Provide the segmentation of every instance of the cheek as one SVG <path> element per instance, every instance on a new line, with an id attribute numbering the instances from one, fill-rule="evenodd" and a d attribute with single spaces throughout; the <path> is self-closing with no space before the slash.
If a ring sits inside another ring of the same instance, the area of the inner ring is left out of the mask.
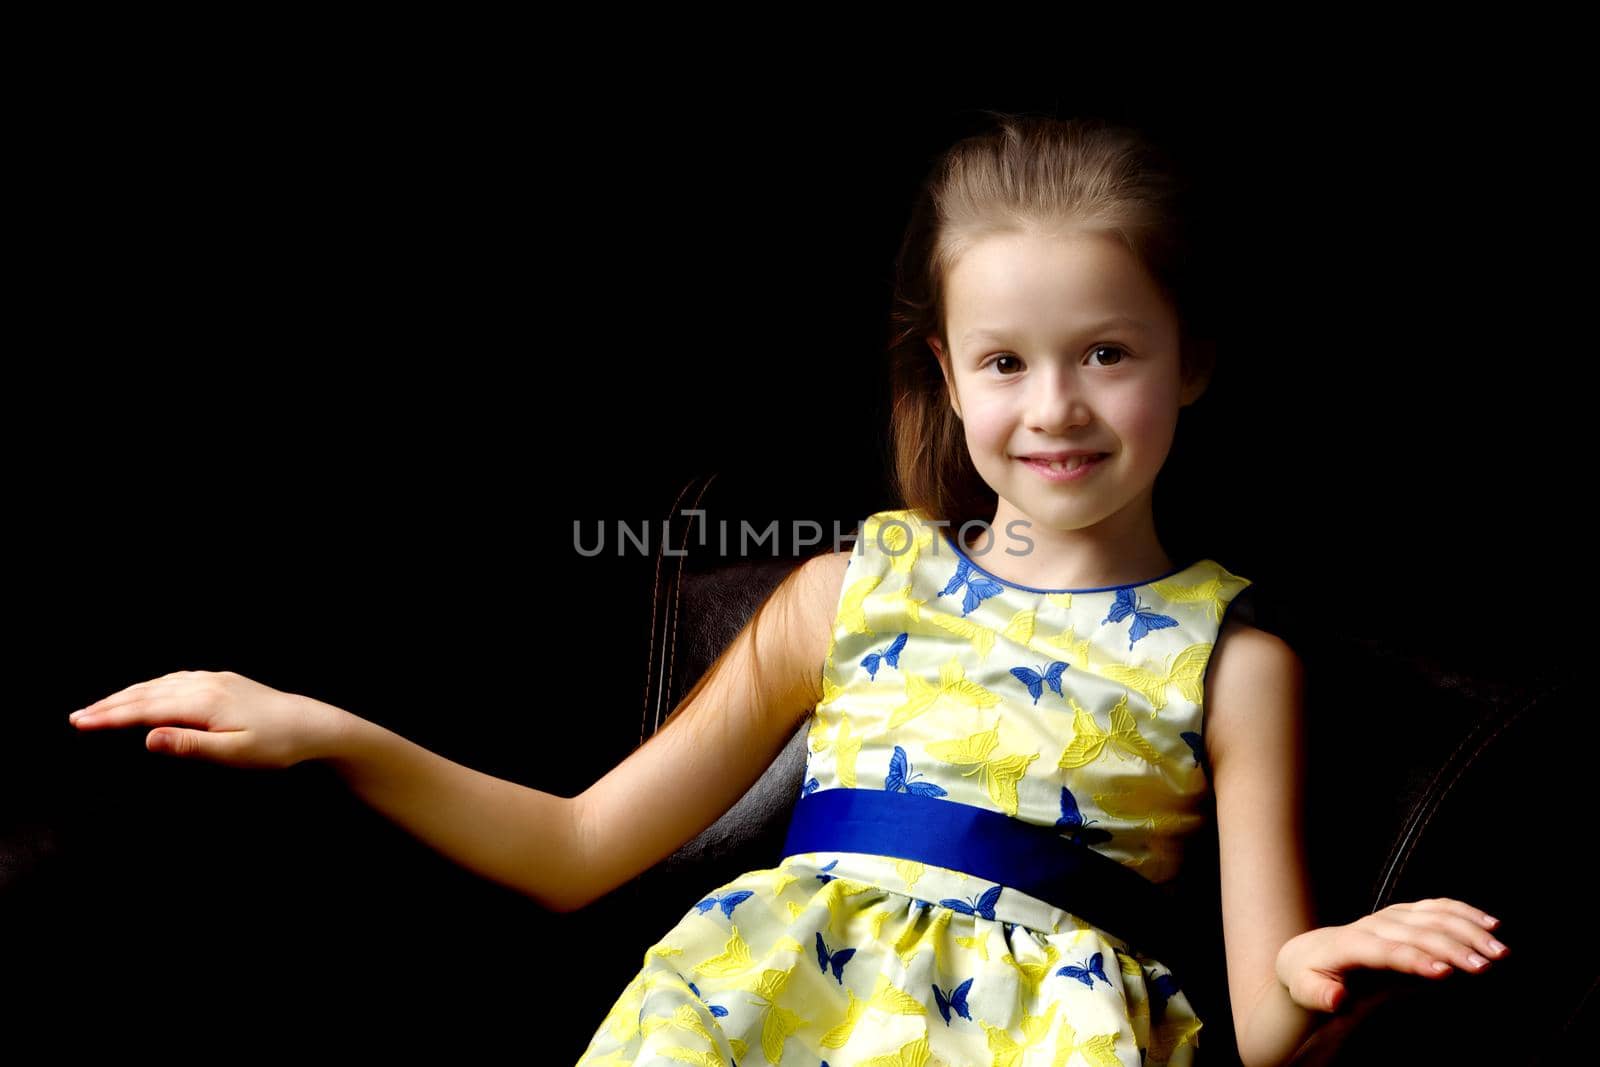
<path id="1" fill-rule="evenodd" d="M 1136 448 L 1151 457 L 1165 455 L 1175 436 L 1177 401 L 1160 399 L 1151 402 L 1130 404 L 1118 414 L 1117 429 L 1126 446 Z"/>
<path id="2" fill-rule="evenodd" d="M 976 453 L 985 453 L 1004 449 L 1010 432 L 1010 424 L 1005 415 L 992 406 L 975 405 L 967 408 L 963 422 L 969 447 Z"/>

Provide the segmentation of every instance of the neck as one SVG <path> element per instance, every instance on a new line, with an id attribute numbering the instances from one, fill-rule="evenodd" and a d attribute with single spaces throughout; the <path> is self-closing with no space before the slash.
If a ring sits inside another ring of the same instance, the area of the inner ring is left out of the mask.
<path id="1" fill-rule="evenodd" d="M 1000 500 L 987 539 L 981 530 L 974 531 L 979 543 L 963 545 L 983 569 L 1016 584 L 1039 588 L 1087 589 L 1140 583 L 1172 570 L 1175 565 L 1158 540 L 1148 494 L 1142 503 L 1138 500 L 1100 523 L 1082 529 L 1056 529 Z"/>

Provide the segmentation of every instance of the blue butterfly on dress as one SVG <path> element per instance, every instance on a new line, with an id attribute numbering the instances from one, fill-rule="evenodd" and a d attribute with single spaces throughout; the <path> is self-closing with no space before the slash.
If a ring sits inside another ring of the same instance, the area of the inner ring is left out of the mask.
<path id="1" fill-rule="evenodd" d="M 722 1006 L 708 1003 L 693 982 L 688 982 L 689 987 L 694 993 L 696 997 L 705 1003 L 714 1017 L 720 1018 L 725 1017 L 729 1014 L 728 1009 Z"/>
<path id="2" fill-rule="evenodd" d="M 1104 829 L 1090 828 L 1094 820 L 1084 821 L 1074 795 L 1064 785 L 1061 790 L 1060 804 L 1063 816 L 1057 820 L 1055 825 L 1069 831 L 1065 836 L 1081 845 L 1089 845 L 1106 842 L 1112 840 L 1112 834 Z"/>
<path id="3" fill-rule="evenodd" d="M 831 964 L 834 975 L 842 987 L 842 970 L 856 952 L 856 948 L 841 948 L 829 954 L 820 930 L 816 934 L 816 947 L 820 966 L 825 976 Z"/>
<path id="4" fill-rule="evenodd" d="M 836 876 L 820 873 L 814 876 L 825 885 Z M 837 858 L 819 869 L 825 872 L 835 867 L 838 861 Z"/>
<path id="5" fill-rule="evenodd" d="M 1178 626 L 1177 619 L 1139 606 L 1136 591 L 1131 588 L 1120 588 L 1117 593 L 1116 600 L 1102 624 L 1122 621 L 1131 615 L 1135 618 L 1130 629 L 1129 650 L 1135 642 L 1155 630 Z"/>
<path id="6" fill-rule="evenodd" d="M 1002 592 L 1004 587 L 998 582 L 982 574 L 963 556 L 957 562 L 957 571 L 940 593 L 940 597 L 950 595 L 965 584 L 962 615 L 966 615 L 979 605 L 983 599 L 997 595 Z"/>
<path id="7" fill-rule="evenodd" d="M 1209 779 L 1211 774 L 1203 743 L 1203 739 L 1200 734 L 1192 731 L 1184 731 L 1179 736 L 1188 744 L 1194 755 L 1196 765 L 1201 767 L 1205 776 Z"/>
<path id="8" fill-rule="evenodd" d="M 894 668 L 899 668 L 899 658 L 908 641 L 908 633 L 902 633 L 882 652 L 870 652 L 862 659 L 862 665 L 868 672 L 870 677 L 875 680 L 876 672 L 881 663 L 885 662 Z"/>
<path id="9" fill-rule="evenodd" d="M 1095 952 L 1084 966 L 1080 966 L 1069 964 L 1057 969 L 1057 974 L 1080 980 L 1087 986 L 1093 988 L 1093 978 L 1097 976 L 1109 985 L 1111 984 L 1103 968 L 1103 953 Z"/>
<path id="10" fill-rule="evenodd" d="M 956 898 L 947 898 L 940 901 L 941 905 L 963 914 L 978 915 L 990 920 L 996 919 L 994 909 L 1003 887 L 995 884 L 975 901 L 971 902 Z"/>
<path id="11" fill-rule="evenodd" d="M 1174 975 L 1167 973 L 1155 977 L 1148 985 L 1150 993 L 1152 1023 L 1160 1023 L 1167 1002 L 1180 988 Z"/>
<path id="12" fill-rule="evenodd" d="M 820 787 L 819 780 L 815 777 L 811 777 L 803 786 L 800 795 L 802 799 Z"/>
<path id="13" fill-rule="evenodd" d="M 959 1016 L 971 1021 L 971 1016 L 966 998 L 975 978 L 970 977 L 946 994 L 935 982 L 933 984 L 937 1005 L 946 1023 L 950 1025 L 952 1008 Z"/>
<path id="14" fill-rule="evenodd" d="M 754 895 L 752 891 L 742 890 L 728 893 L 719 898 L 715 894 L 699 902 L 694 906 L 703 914 L 720 905 L 725 915 L 731 918 L 734 908 L 745 900 Z"/>
<path id="15" fill-rule="evenodd" d="M 896 745 L 890 760 L 890 769 L 885 778 L 885 790 L 892 792 L 900 792 L 927 797 L 947 797 L 947 791 L 933 782 L 917 782 L 909 780 L 913 775 L 908 757 L 903 747 Z"/>
<path id="16" fill-rule="evenodd" d="M 1067 663 L 1052 660 L 1046 667 L 1038 671 L 1028 667 L 1012 667 L 1010 673 L 1026 685 L 1036 706 L 1043 690 L 1043 685 L 1047 684 L 1059 696 L 1064 696 L 1060 680 L 1063 673 L 1068 667 Z"/>

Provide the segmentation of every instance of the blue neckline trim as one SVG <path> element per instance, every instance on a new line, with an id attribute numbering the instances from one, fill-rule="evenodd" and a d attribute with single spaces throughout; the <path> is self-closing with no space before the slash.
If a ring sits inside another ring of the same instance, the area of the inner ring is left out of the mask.
<path id="1" fill-rule="evenodd" d="M 1126 589 L 1141 588 L 1189 569 L 1194 563 L 1178 566 L 1160 575 L 1141 582 L 1080 589 L 1048 589 L 1032 587 L 1010 581 L 988 571 L 971 558 L 957 542 L 951 537 L 947 528 L 940 526 L 939 531 L 942 537 L 960 557 L 968 562 L 973 569 L 993 580 L 1009 587 L 1035 593 L 1090 593 Z"/>

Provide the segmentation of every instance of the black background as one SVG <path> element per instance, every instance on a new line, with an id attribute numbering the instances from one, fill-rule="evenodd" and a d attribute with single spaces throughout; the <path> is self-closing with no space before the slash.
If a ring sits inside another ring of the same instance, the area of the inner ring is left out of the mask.
<path id="1" fill-rule="evenodd" d="M 1589 358 L 1575 273 L 1573 130 L 1561 86 L 1494 82 L 1470 70 L 1406 85 L 1353 82 L 1326 96 L 1248 80 L 1064 77 L 1043 89 L 934 93 L 775 78 L 771 90 L 650 80 L 596 104 L 457 55 L 451 68 L 395 62 L 375 75 L 349 56 L 235 64 L 222 54 L 190 65 L 136 64 L 118 77 L 61 78 L 15 166 L 30 186 L 16 356 L 28 371 L 11 389 L 12 699 L 0 818 L 17 840 L 40 841 L 42 874 L 9 874 L 4 910 L 15 968 L 83 1041 L 155 1042 L 163 1028 L 238 1038 L 264 1023 L 284 1041 L 330 1019 L 339 1044 L 567 1040 L 575 1056 L 599 1020 L 575 975 L 622 989 L 646 945 L 570 941 L 526 899 L 461 870 L 355 800 L 317 765 L 254 773 L 145 752 L 143 728 L 79 735 L 66 713 L 128 685 L 179 669 L 227 669 L 344 707 L 471 767 L 562 795 L 577 794 L 636 744 L 652 562 L 644 556 L 578 557 L 573 523 L 658 520 L 693 473 L 716 468 L 808 487 L 800 511 L 847 520 L 816 471 L 873 472 L 888 410 L 881 363 L 892 259 L 915 185 L 943 146 L 981 123 L 976 108 L 1103 115 L 1140 124 L 1180 154 L 1203 185 L 1216 265 L 1222 368 L 1189 424 L 1181 478 L 1157 505 L 1170 545 L 1205 552 L 1349 629 L 1519 671 L 1577 625 L 1565 580 L 1582 574 L 1576 509 L 1589 485 L 1581 374 Z"/>

